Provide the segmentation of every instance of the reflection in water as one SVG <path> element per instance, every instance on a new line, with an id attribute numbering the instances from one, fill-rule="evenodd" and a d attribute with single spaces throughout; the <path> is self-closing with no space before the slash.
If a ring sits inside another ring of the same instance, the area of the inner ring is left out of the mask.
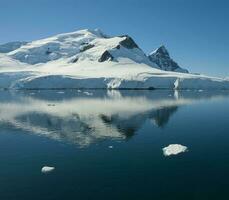
<path id="1" fill-rule="evenodd" d="M 105 139 L 126 139 L 130 138 L 141 128 L 147 119 L 160 128 L 165 127 L 172 115 L 178 111 L 179 106 L 186 105 L 205 99 L 221 97 L 223 92 L 225 96 L 226 91 L 217 93 L 182 91 L 183 92 L 163 91 L 104 91 L 100 90 L 96 91 L 90 91 L 90 96 L 85 92 L 70 90 L 62 92 L 54 91 L 21 91 L 15 92 L 1 91 L 0 104 L 0 125 L 8 129 L 19 129 L 29 133 L 45 136 L 49 138 L 66 142 L 77 144 L 83 147 L 87 146 L 92 143 L 98 142 Z"/>
<path id="2" fill-rule="evenodd" d="M 159 109 L 157 109 L 155 114 L 157 115 L 155 117 L 151 117 L 151 119 L 153 119 L 155 123 L 158 127 L 163 127 L 168 123 L 169 119 L 170 118 L 172 114 L 176 112 L 178 108 L 178 106 L 169 106 L 171 107 L 166 107 Z"/>

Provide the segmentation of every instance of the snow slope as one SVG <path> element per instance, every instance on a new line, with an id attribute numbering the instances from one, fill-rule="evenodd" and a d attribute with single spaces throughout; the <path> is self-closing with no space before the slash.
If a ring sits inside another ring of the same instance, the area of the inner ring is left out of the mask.
<path id="1" fill-rule="evenodd" d="M 181 68 L 176 68 L 172 67 L 162 70 L 157 61 L 154 61 L 141 50 L 131 37 L 127 35 L 112 37 L 105 35 L 99 30 L 86 30 L 88 29 L 74 32 L 62 34 L 47 38 L 27 43 L 7 53 L 0 53 L 0 88 L 26 89 L 71 88 L 133 89 L 153 89 L 157 88 L 162 89 L 229 89 L 229 80 L 199 75 L 179 72 L 188 72 Z M 170 57 L 166 57 L 171 61 Z"/>
<path id="2" fill-rule="evenodd" d="M 14 41 L 16 42 L 11 42 L 1 45 L 0 46 L 0 53 L 7 53 L 17 49 L 26 44 L 28 43 L 26 42 Z"/>

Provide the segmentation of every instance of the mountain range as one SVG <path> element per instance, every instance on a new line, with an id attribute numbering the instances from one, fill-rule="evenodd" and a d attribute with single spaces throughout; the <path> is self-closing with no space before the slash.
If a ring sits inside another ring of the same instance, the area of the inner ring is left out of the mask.
<path id="1" fill-rule="evenodd" d="M 229 81 L 225 79 L 211 77 L 189 73 L 188 70 L 181 67 L 171 58 L 168 51 L 164 45 L 147 55 L 136 43 L 129 35 L 124 35 L 111 37 L 105 34 L 99 29 L 91 30 L 86 29 L 69 33 L 59 34 L 51 37 L 30 42 L 10 42 L 0 46 L 0 88 L 50 89 L 67 88 L 87 88 L 132 89 L 229 89 Z"/>

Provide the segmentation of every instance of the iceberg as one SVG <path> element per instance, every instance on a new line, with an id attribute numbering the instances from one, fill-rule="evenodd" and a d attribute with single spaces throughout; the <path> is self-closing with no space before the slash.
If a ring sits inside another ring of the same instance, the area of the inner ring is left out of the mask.
<path id="1" fill-rule="evenodd" d="M 168 145 L 169 146 L 163 148 L 163 154 L 166 156 L 170 156 L 179 154 L 187 151 L 188 149 L 187 147 L 180 144 L 172 144 Z"/>
<path id="2" fill-rule="evenodd" d="M 41 172 L 45 174 L 48 173 L 49 173 L 55 170 L 55 167 L 45 166 L 43 168 L 42 166 Z"/>

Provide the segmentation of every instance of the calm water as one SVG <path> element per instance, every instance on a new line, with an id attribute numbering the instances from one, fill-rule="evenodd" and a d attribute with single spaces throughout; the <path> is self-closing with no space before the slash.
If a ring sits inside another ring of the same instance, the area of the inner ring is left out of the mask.
<path id="1" fill-rule="evenodd" d="M 120 199 L 158 199 L 191 200 L 229 199 L 229 92 L 184 91 L 180 92 L 164 91 L 85 91 L 66 91 L 0 91 L 0 200 L 36 200 L 91 199 L 95 200 Z M 162 148 L 171 144 L 181 144 L 187 146 L 190 151 L 174 156 L 164 156 Z M 51 173 L 42 175 L 41 168 L 46 165 L 57 168 Z"/>

